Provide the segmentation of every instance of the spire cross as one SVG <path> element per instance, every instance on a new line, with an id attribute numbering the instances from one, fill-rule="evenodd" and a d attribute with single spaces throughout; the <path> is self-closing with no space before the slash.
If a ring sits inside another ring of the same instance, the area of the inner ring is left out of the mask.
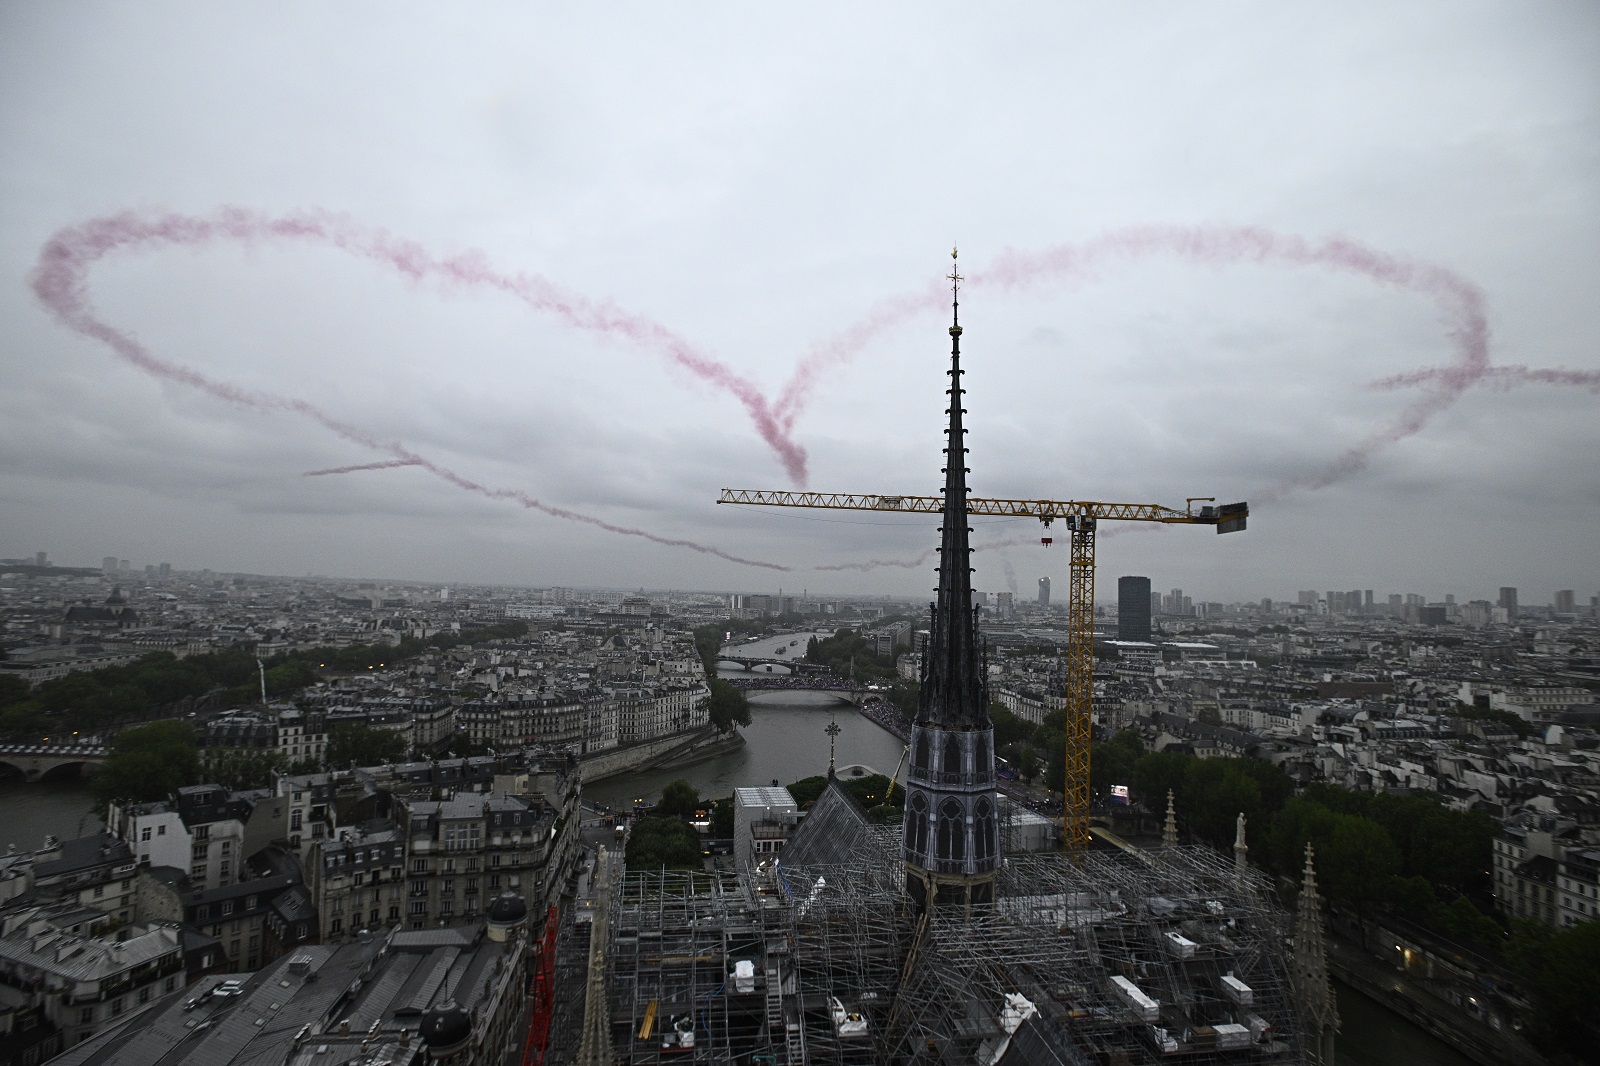
<path id="1" fill-rule="evenodd" d="M 957 261 L 958 257 L 958 248 L 952 247 L 952 273 L 946 277 L 952 281 L 952 294 L 954 307 L 959 307 L 959 285 L 965 278 L 959 274 Z"/>
<path id="2" fill-rule="evenodd" d="M 830 741 L 830 753 L 829 770 L 832 774 L 835 764 L 835 739 L 842 731 L 836 720 L 831 720 L 829 724 L 824 731 L 829 735 Z"/>

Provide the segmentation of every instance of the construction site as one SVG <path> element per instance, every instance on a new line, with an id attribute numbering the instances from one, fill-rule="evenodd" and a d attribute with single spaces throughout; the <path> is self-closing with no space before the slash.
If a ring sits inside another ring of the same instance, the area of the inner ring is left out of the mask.
<path id="1" fill-rule="evenodd" d="M 614 889 L 606 966 L 612 1060 L 621 1063 L 1065 1063 L 1288 1063 L 1305 1061 L 1284 946 L 1291 931 L 1262 874 L 1236 868 L 1205 848 L 1172 847 L 1141 860 L 1120 852 L 1091 851 L 1075 861 L 1060 855 L 1017 855 L 1004 864 L 997 903 L 984 913 L 916 916 L 909 906 L 898 866 L 899 827 L 873 827 L 839 863 L 794 868 L 783 863 L 756 877 L 667 871 L 628 874 Z"/>

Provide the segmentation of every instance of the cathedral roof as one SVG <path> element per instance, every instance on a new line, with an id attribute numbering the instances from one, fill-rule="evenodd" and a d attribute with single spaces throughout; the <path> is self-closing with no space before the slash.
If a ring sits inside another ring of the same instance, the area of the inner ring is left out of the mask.
<path id="1" fill-rule="evenodd" d="M 781 854 L 780 865 L 789 868 L 839 865 L 849 861 L 868 839 L 871 820 L 866 810 L 850 790 L 830 775 L 826 786 L 785 845 Z"/>

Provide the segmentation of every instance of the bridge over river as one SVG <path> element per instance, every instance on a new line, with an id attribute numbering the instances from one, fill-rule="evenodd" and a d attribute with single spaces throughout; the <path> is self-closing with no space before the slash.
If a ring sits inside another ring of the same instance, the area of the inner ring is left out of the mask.
<path id="1" fill-rule="evenodd" d="M 34 744 L 0 744 L 0 767 L 16 770 L 25 781 L 32 782 L 69 775 L 65 772 L 71 767 L 71 775 L 84 775 L 98 769 L 104 762 L 109 753 L 109 748 L 97 745 L 81 745 L 38 743 Z"/>
<path id="2" fill-rule="evenodd" d="M 747 692 L 772 691 L 812 691 L 829 693 L 841 701 L 859 707 L 863 706 L 869 698 L 881 694 L 852 681 L 824 674 L 782 675 L 723 676 L 721 679 L 733 687 Z"/>

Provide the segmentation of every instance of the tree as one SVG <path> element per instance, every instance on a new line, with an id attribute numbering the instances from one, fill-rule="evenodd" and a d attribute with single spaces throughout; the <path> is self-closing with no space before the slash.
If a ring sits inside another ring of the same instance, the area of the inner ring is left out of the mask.
<path id="1" fill-rule="evenodd" d="M 1554 1045 L 1581 1055 L 1592 1055 L 1600 1036 L 1595 1004 L 1600 1003 L 1600 922 L 1591 920 L 1557 932 L 1549 937 L 1540 954 L 1534 983 L 1539 1009 L 1539 1024 L 1547 1038 Z"/>
<path id="2" fill-rule="evenodd" d="M 727 682 L 717 678 L 711 678 L 708 683 L 710 690 L 707 706 L 710 721 L 723 733 L 732 733 L 737 725 L 749 726 L 752 720 L 749 702 L 744 693 Z"/>
<path id="3" fill-rule="evenodd" d="M 701 869 L 703 864 L 701 843 L 695 831 L 684 821 L 674 818 L 646 817 L 635 821 L 626 846 L 625 857 L 627 867 L 632 870 L 681 869 Z"/>
<path id="4" fill-rule="evenodd" d="M 166 799 L 181 787 L 198 782 L 199 770 L 194 730 L 185 722 L 161 721 L 124 730 L 113 739 L 110 753 L 91 783 L 91 789 L 100 805 L 113 801 L 144 802 Z"/>
<path id="5" fill-rule="evenodd" d="M 691 817 L 700 804 L 700 798 L 696 789 L 685 779 L 677 779 L 664 786 L 661 800 L 656 809 L 661 815 L 686 819 Z"/>
<path id="6" fill-rule="evenodd" d="M 276 750 L 257 748 L 213 748 L 205 751 L 200 759 L 201 775 L 206 782 L 221 785 L 232 790 L 261 788 L 271 786 L 273 770 L 283 768 L 284 759 Z"/>
<path id="7" fill-rule="evenodd" d="M 371 726 L 359 721 L 335 724 L 330 731 L 326 751 L 325 762 L 328 767 L 341 769 L 351 766 L 371 766 L 403 758 L 410 748 L 404 737 L 390 730 Z"/>

